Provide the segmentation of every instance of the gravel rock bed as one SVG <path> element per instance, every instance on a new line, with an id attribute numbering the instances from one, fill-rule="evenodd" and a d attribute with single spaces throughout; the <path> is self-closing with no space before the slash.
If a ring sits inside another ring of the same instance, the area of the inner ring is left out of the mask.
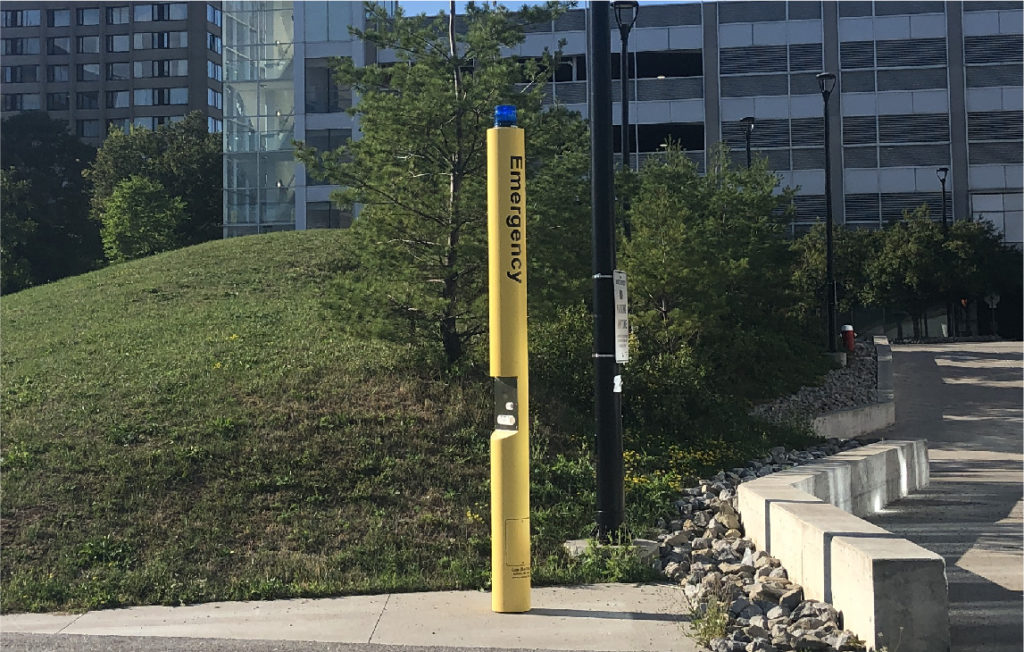
<path id="1" fill-rule="evenodd" d="M 873 404 L 877 401 L 877 353 L 873 343 L 856 342 L 854 354 L 848 356 L 848 366 L 828 372 L 821 385 L 813 387 L 803 387 L 794 394 L 755 407 L 750 414 L 774 421 L 788 421 L 807 420 L 827 413 L 849 408 Z"/>
<path id="2" fill-rule="evenodd" d="M 756 548 L 753 542 L 744 536 L 743 526 L 736 508 L 736 487 L 743 482 L 864 445 L 867 441 L 830 439 L 803 451 L 788 451 L 781 447 L 773 448 L 767 456 L 751 461 L 744 467 L 723 471 L 685 491 L 675 505 L 680 518 L 657 524 L 662 531 L 648 546 L 657 549 L 660 571 L 670 580 L 680 583 L 694 615 L 703 613 L 709 602 L 716 602 L 729 610 L 729 622 L 725 636 L 711 640 L 709 648 L 712 652 L 780 652 L 798 650 L 864 650 L 864 645 L 854 634 L 842 628 L 842 616 L 830 604 L 805 599 L 801 586 L 789 580 L 788 573 L 779 560 Z"/>

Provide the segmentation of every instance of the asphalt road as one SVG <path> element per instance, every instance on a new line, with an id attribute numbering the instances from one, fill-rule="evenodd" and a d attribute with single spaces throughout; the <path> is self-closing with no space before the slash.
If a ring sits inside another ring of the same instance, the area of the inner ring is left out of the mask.
<path id="1" fill-rule="evenodd" d="M 1024 367 L 1021 342 L 913 346 L 894 346 L 896 424 L 880 434 L 892 439 L 928 439 L 931 479 L 929 487 L 889 506 L 881 513 L 866 519 L 945 557 L 949 590 L 952 652 L 1020 652 L 1024 647 L 1024 526 L 1022 519 L 1022 492 L 1024 488 L 1024 440 L 1022 436 L 1022 395 Z"/>

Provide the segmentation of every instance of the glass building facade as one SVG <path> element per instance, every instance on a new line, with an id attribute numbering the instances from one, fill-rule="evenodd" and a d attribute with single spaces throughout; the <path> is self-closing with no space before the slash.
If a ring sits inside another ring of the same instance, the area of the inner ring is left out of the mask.
<path id="1" fill-rule="evenodd" d="M 293 142 L 295 138 L 295 46 L 292 2 L 234 2 L 224 3 L 224 211 L 224 237 L 294 229 L 296 170 Z"/>
<path id="2" fill-rule="evenodd" d="M 724 141 L 731 149 L 737 163 L 743 164 L 747 116 L 757 121 L 750 140 L 754 156 L 766 158 L 784 186 L 796 188 L 794 234 L 818 222 L 825 208 L 823 103 L 815 75 L 826 69 L 839 78 L 830 102 L 831 202 L 836 222 L 876 229 L 927 201 L 936 220 L 944 197 L 935 169 L 948 167 L 947 198 L 950 218 L 994 221 L 1008 242 L 1024 242 L 1024 113 L 1024 12 L 1019 1 L 942 2 L 927 0 L 850 1 L 733 1 L 642 5 L 630 39 L 631 149 L 635 161 L 658 155 L 666 137 L 679 142 L 702 169 L 708 153 Z M 350 58 L 355 66 L 395 62 L 394 53 L 376 50 L 352 37 L 349 29 L 366 24 L 359 2 L 225 2 L 225 236 L 284 229 L 347 227 L 352 217 L 329 202 L 335 187 L 294 163 L 291 138 L 328 150 L 359 136 L 358 120 L 345 112 L 354 102 L 351 90 L 337 86 L 330 73 L 331 57 Z M 508 52 L 509 56 L 534 57 L 562 46 L 563 62 L 546 89 L 548 99 L 587 115 L 586 9 L 572 9 L 551 22 L 527 25 L 524 43 Z M 619 70 L 620 40 L 610 33 L 613 75 Z M 615 82 L 613 118 L 619 121 L 620 83 Z"/>

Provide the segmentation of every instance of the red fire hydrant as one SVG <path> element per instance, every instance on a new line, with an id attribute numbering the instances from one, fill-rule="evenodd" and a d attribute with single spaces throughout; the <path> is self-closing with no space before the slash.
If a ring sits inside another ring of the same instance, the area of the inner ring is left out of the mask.
<path id="1" fill-rule="evenodd" d="M 855 340 L 856 334 L 852 325 L 847 324 L 841 327 L 841 333 L 844 346 L 849 353 L 853 353 L 855 349 Z"/>

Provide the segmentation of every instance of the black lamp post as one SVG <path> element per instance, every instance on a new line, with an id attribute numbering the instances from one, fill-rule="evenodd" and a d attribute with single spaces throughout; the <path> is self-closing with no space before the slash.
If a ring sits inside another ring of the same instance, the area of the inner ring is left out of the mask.
<path id="1" fill-rule="evenodd" d="M 611 3 L 615 16 L 615 20 L 620 32 L 621 41 L 620 60 L 620 77 L 622 89 L 621 106 L 621 132 L 623 169 L 630 169 L 630 156 L 629 117 L 628 40 L 629 34 L 636 22 L 638 13 L 638 2 L 634 0 L 616 0 Z"/>
<path id="2" fill-rule="evenodd" d="M 607 3 L 591 3 L 587 15 L 587 48 L 589 88 L 589 112 L 591 128 L 591 170 L 592 238 L 595 390 L 595 407 L 597 535 L 601 541 L 607 541 L 620 527 L 624 518 L 624 468 L 622 442 L 621 391 L 617 391 L 619 371 L 615 355 L 615 288 L 614 284 L 615 250 L 612 102 L 610 23 Z"/>
<path id="3" fill-rule="evenodd" d="M 944 235 L 948 234 L 946 181 L 949 169 L 946 167 L 941 167 L 936 170 L 936 174 L 940 182 L 942 190 L 942 226 Z M 947 301 L 946 307 L 947 329 L 947 336 L 956 336 L 955 319 L 953 313 L 955 307 L 952 303 Z"/>
<path id="4" fill-rule="evenodd" d="M 755 126 L 755 118 L 751 116 L 746 116 L 741 121 L 745 127 L 746 159 L 747 168 L 749 169 L 752 163 L 751 150 L 751 136 Z"/>
<path id="5" fill-rule="evenodd" d="M 816 75 L 824 104 L 824 138 L 825 160 L 825 191 L 826 213 L 826 249 L 827 321 L 826 325 L 827 331 L 828 350 L 831 354 L 836 352 L 836 319 L 833 240 L 833 232 L 830 149 L 829 100 L 836 83 L 836 74 L 828 72 L 823 72 Z"/>
<path id="6" fill-rule="evenodd" d="M 947 214 L 947 205 L 946 182 L 949 169 L 946 167 L 940 167 L 935 171 L 940 182 L 942 189 L 942 224 L 944 232 L 948 229 Z"/>

